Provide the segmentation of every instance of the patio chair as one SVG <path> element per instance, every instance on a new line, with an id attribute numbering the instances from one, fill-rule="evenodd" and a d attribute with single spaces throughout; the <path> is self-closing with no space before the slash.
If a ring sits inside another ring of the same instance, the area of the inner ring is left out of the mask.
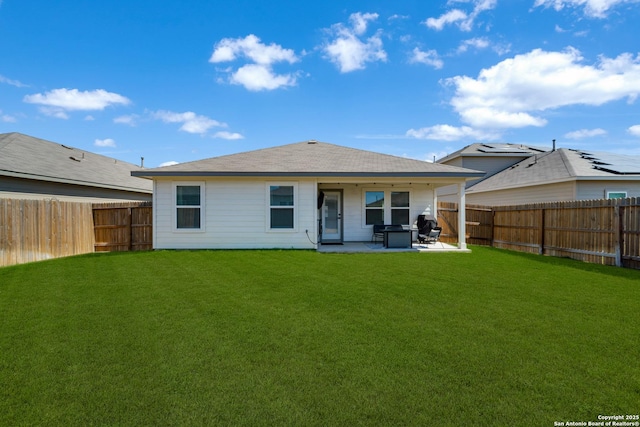
<path id="1" fill-rule="evenodd" d="M 421 242 L 422 237 L 426 237 L 433 228 L 437 226 L 437 222 L 435 218 L 429 215 L 422 214 L 417 217 L 416 225 L 418 232 L 418 242 Z"/>
<path id="2" fill-rule="evenodd" d="M 433 227 L 426 235 L 422 234 L 418 234 L 418 242 L 427 244 L 431 243 L 435 243 L 439 242 L 439 239 L 442 229 L 441 227 Z M 442 242 L 440 242 L 443 247 Z"/>
<path id="3" fill-rule="evenodd" d="M 381 239 L 381 241 L 384 241 L 384 231 L 388 230 L 393 231 L 403 230 L 404 228 L 402 225 L 398 224 L 387 225 L 381 224 L 374 224 L 373 227 L 372 240 L 371 238 L 372 243 L 377 243 L 378 239 Z"/>
<path id="4" fill-rule="evenodd" d="M 384 238 L 384 231 L 386 227 L 386 225 L 382 224 L 374 224 L 373 227 L 371 242 L 373 243 L 377 243 L 379 238 L 382 242 Z"/>

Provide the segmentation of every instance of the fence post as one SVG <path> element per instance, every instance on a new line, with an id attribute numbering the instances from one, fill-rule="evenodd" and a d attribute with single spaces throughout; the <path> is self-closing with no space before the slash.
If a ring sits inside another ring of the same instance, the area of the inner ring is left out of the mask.
<path id="1" fill-rule="evenodd" d="M 614 206 L 614 221 L 613 226 L 614 238 L 615 260 L 615 264 L 618 268 L 622 266 L 622 255 L 624 242 L 623 233 L 623 206 L 621 206 L 617 202 Z"/>
<path id="2" fill-rule="evenodd" d="M 128 213 L 127 218 L 127 222 L 129 237 L 129 245 L 128 250 L 132 252 L 133 246 L 133 238 L 134 236 L 132 222 L 133 224 L 132 218 L 133 212 L 133 208 L 130 207 L 127 209 Z"/>
<path id="3" fill-rule="evenodd" d="M 545 209 L 541 207 L 540 212 L 540 219 L 539 224 L 540 222 L 539 239 L 539 255 L 544 255 L 545 238 Z"/>

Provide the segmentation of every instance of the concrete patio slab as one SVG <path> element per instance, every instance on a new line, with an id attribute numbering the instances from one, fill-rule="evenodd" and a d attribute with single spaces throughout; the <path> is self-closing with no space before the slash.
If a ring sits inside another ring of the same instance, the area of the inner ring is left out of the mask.
<path id="1" fill-rule="evenodd" d="M 385 248 L 381 243 L 359 242 L 346 242 L 342 244 L 319 244 L 317 251 L 323 253 L 386 253 L 409 252 L 460 252 L 466 253 L 471 252 L 469 249 L 460 249 L 456 246 L 440 242 L 427 244 L 423 244 L 413 243 L 411 248 Z"/>

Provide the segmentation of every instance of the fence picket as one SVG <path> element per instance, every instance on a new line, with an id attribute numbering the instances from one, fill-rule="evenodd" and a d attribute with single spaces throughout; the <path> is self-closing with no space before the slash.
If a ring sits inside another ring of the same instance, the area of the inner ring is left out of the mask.
<path id="1" fill-rule="evenodd" d="M 0 199 L 0 266 L 17 264 L 85 253 L 93 252 L 93 226 L 91 219 L 91 203 L 63 202 L 55 200 L 34 200 Z"/>

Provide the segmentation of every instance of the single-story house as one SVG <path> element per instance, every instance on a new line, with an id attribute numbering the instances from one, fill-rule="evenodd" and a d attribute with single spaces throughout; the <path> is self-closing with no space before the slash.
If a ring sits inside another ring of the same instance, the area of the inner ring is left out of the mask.
<path id="1" fill-rule="evenodd" d="M 483 172 L 371 152 L 311 140 L 303 142 L 158 168 L 132 171 L 132 176 L 153 179 L 153 245 L 155 249 L 184 249 L 283 248 L 317 249 L 319 243 L 330 243 L 370 241 L 374 224 L 401 224 L 409 228 L 420 214 L 437 215 L 436 189 L 440 186 L 455 184 L 460 190 L 458 199 L 464 207 L 465 181 L 483 176 Z M 463 208 L 461 214 L 459 248 L 466 249 Z"/>
<path id="2" fill-rule="evenodd" d="M 585 200 L 612 198 L 640 197 L 640 156 L 567 149 L 563 148 L 530 157 L 466 189 L 466 203 L 493 206 L 562 201 Z"/>
<path id="3" fill-rule="evenodd" d="M 521 144 L 503 143 L 475 143 L 467 146 L 442 158 L 437 160 L 437 163 L 442 164 L 483 171 L 486 173 L 480 178 L 467 181 L 466 186 L 468 188 L 485 179 L 503 170 L 532 156 L 541 154 L 550 151 L 550 148 L 545 147 Z M 455 202 L 457 197 L 457 190 L 455 186 L 446 186 L 438 189 L 438 195 L 439 201 Z"/>
<path id="4" fill-rule="evenodd" d="M 0 134 L 0 198 L 33 199 L 44 199 L 53 198 L 62 201 L 101 202 L 134 201 L 150 201 L 152 197 L 152 183 L 148 180 L 131 176 L 131 170 L 142 170 L 140 166 L 57 143 L 14 132 L 10 133 Z"/>

